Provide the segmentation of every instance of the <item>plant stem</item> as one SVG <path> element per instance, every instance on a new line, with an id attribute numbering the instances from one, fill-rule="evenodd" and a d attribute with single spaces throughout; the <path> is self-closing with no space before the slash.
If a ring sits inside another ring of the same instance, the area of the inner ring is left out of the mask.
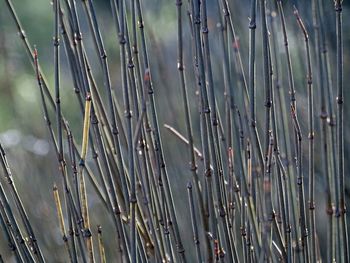
<path id="1" fill-rule="evenodd" d="M 338 157 L 337 155 L 338 163 L 337 176 L 336 185 L 339 184 L 339 201 L 336 208 L 336 214 L 338 222 L 341 221 L 341 231 L 342 237 L 339 246 L 342 252 L 340 256 L 344 262 L 349 262 L 348 235 L 345 211 L 346 207 L 345 202 L 345 195 L 344 172 L 344 125 L 343 121 L 344 109 L 343 84 L 343 47 L 342 24 L 342 0 L 334 0 L 336 15 L 336 28 L 337 60 L 337 87 L 338 123 L 337 129 L 338 141 Z M 340 235 L 340 232 L 337 233 Z"/>

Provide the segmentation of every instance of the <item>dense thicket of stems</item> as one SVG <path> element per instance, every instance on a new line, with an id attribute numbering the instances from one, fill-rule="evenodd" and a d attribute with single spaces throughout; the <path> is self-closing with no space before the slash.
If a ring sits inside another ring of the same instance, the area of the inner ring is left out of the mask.
<path id="1" fill-rule="evenodd" d="M 321 260 L 323 248 L 327 248 L 327 261 L 348 262 L 348 241 L 345 211 L 343 52 L 342 0 L 335 0 L 337 66 L 334 78 L 330 66 L 332 52 L 327 51 L 328 31 L 323 8 L 330 8 L 321 1 L 312 0 L 312 9 L 305 10 L 305 15 L 312 12 L 314 33 L 308 35 L 308 19 L 304 23 L 295 9 L 297 23 L 289 23 L 287 16 L 292 15 L 290 3 L 281 1 L 253 0 L 249 1 L 249 25 L 242 30 L 235 30 L 238 25 L 232 11 L 244 5 L 224 0 L 214 2 L 195 0 L 187 1 L 187 18 L 183 0 L 175 0 L 177 36 L 177 52 L 168 52 L 165 59 L 172 58 L 173 66 L 177 65 L 178 81 L 173 81 L 160 65 L 162 58 L 155 56 L 154 47 L 148 41 L 156 41 L 142 14 L 150 5 L 138 0 L 110 0 L 110 11 L 114 21 L 117 56 L 107 58 L 105 29 L 99 11 L 92 0 L 53 0 L 53 87 L 52 92 L 39 63 L 37 49 L 33 51 L 11 1 L 5 0 L 35 72 L 43 115 L 58 167 L 61 182 L 54 176 L 53 188 L 58 234 L 63 238 L 61 259 L 72 262 L 107 262 L 114 258 L 119 262 L 276 262 L 315 262 Z M 1 162 L 4 177 L 0 177 L 0 226 L 11 253 L 18 262 L 45 262 L 30 220 L 17 189 L 3 148 L 0 143 Z M 70 112 L 66 112 L 61 103 L 62 87 L 71 81 L 79 120 L 70 128 Z M 177 119 L 163 119 L 164 113 L 173 110 L 158 97 L 177 85 L 181 97 L 167 98 L 177 105 Z M 304 48 L 301 44 L 289 48 L 288 36 L 297 26 L 301 29 L 305 42 L 305 60 L 298 60 L 298 52 Z M 162 141 L 161 128 L 166 121 L 165 129 L 189 151 L 183 156 Z M 326 190 L 326 211 L 319 211 L 318 184 Z M 322 224 L 316 224 L 318 212 L 327 215 L 327 238 L 322 237 Z M 93 224 L 103 222 L 107 214 L 113 229 L 107 223 L 103 237 L 100 224 L 93 232 Z M 188 202 L 180 202 L 181 193 L 173 192 L 185 188 L 187 181 Z M 91 207 L 91 200 L 97 200 L 103 208 L 99 215 Z M 337 100 L 333 99 L 332 78 L 337 80 Z M 320 126 L 315 117 L 316 106 L 321 110 Z M 66 66 L 71 78 L 60 77 Z M 177 213 L 185 208 L 190 212 L 187 217 Z M 299 67 L 307 78 L 300 82 Z M 187 172 L 181 170 L 187 160 L 189 164 Z M 239 46 L 249 38 L 247 48 Z M 146 21 L 158 26 L 148 15 Z M 322 170 L 324 181 L 316 175 Z M 190 58 L 194 65 L 185 67 Z M 308 133 L 308 147 L 303 139 Z M 282 28 L 277 30 L 277 20 Z M 322 169 L 317 168 L 322 159 Z M 259 134 L 263 134 L 262 145 Z"/>

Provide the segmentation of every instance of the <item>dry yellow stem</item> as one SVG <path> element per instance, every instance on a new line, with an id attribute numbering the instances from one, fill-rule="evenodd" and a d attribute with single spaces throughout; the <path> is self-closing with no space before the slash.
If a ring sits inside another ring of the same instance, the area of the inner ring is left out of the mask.
<path id="1" fill-rule="evenodd" d="M 100 257 L 100 262 L 102 263 L 106 263 L 106 259 L 104 246 L 102 238 L 102 231 L 101 226 L 98 226 L 98 241 Z"/>
<path id="2" fill-rule="evenodd" d="M 91 104 L 91 97 L 89 93 L 86 98 L 85 109 L 84 119 L 83 134 L 82 144 L 81 159 L 84 160 L 85 160 L 87 152 L 88 141 L 90 122 Z"/>
<path id="3" fill-rule="evenodd" d="M 88 204 L 87 199 L 85 182 L 83 174 L 83 167 L 81 167 L 79 174 L 80 187 L 80 191 L 82 206 L 82 214 L 84 223 L 85 231 L 89 232 L 87 238 L 86 236 L 86 241 L 89 258 L 89 262 L 94 262 L 93 248 L 92 235 L 91 237 L 88 209 Z M 81 158 L 83 164 L 86 157 L 88 144 L 88 140 L 90 124 L 91 104 L 91 98 L 90 94 L 87 94 L 85 105 L 84 123 L 83 130 L 82 149 L 81 154 Z"/>
<path id="4" fill-rule="evenodd" d="M 64 221 L 63 217 L 62 208 L 58 191 L 56 184 L 54 184 L 53 191 L 56 207 L 58 217 L 59 221 L 60 229 L 63 236 L 65 236 L 65 228 Z"/>

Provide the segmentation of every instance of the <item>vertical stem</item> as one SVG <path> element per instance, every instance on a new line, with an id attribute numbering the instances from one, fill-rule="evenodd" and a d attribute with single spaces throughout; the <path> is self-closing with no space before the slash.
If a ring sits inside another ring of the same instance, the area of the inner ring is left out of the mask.
<path id="1" fill-rule="evenodd" d="M 61 161 L 63 158 L 63 141 L 62 134 L 61 115 L 60 92 L 60 68 L 59 47 L 60 43 L 59 32 L 59 13 L 60 5 L 59 0 L 54 0 L 55 21 L 54 24 L 54 39 L 53 43 L 54 47 L 54 66 L 55 90 L 55 94 L 56 110 L 57 108 L 56 115 L 57 130 L 58 144 L 58 148 L 59 160 Z"/>
<path id="2" fill-rule="evenodd" d="M 295 131 L 296 136 L 295 141 L 296 139 L 296 154 L 297 156 L 296 161 L 296 165 L 298 173 L 297 180 L 298 191 L 299 209 L 300 230 L 301 236 L 301 248 L 304 262 L 309 262 L 308 239 L 308 233 L 306 221 L 305 204 L 303 175 L 302 156 L 302 135 L 300 125 L 296 114 L 296 110 L 292 105 L 291 109 L 291 113 Z"/>
<path id="3" fill-rule="evenodd" d="M 323 147 L 324 169 L 326 173 L 326 178 L 327 184 L 326 188 L 327 194 L 327 205 L 326 212 L 328 216 L 328 224 L 327 228 L 328 242 L 327 244 L 329 248 L 327 252 L 327 262 L 332 262 L 335 258 L 335 240 L 334 221 L 333 214 L 334 216 L 333 201 L 334 203 L 333 187 L 336 171 L 336 146 L 335 121 L 333 107 L 333 95 L 331 86 L 331 78 L 329 70 L 329 63 L 327 45 L 325 35 L 325 24 L 323 19 L 324 15 L 322 2 L 316 1 L 315 11 L 316 11 L 317 24 L 319 29 L 320 41 L 319 53 L 320 53 L 320 73 L 319 79 L 321 87 L 321 108 L 322 130 L 321 137 L 322 135 Z M 327 107 L 327 102 L 328 104 L 328 110 Z"/>
<path id="4" fill-rule="evenodd" d="M 267 260 L 271 260 L 271 256 L 270 252 L 271 246 L 271 226 L 269 223 L 268 213 L 270 212 L 268 208 L 270 205 L 270 193 L 269 187 L 265 187 L 265 184 L 269 184 L 270 182 L 268 170 L 269 170 L 268 164 L 269 156 L 271 125 L 271 109 L 272 103 L 271 99 L 270 78 L 269 55 L 269 44 L 267 27 L 266 18 L 266 0 L 261 0 L 260 10 L 261 12 L 262 36 L 262 43 L 263 65 L 264 91 L 265 89 L 265 108 L 266 106 L 265 115 L 265 148 L 264 155 L 265 157 L 263 191 L 264 191 L 263 198 L 263 215 L 264 225 L 262 228 L 262 232 L 264 248 L 264 254 Z"/>
<path id="5" fill-rule="evenodd" d="M 281 0 L 277 0 L 278 8 L 280 16 L 282 32 L 283 34 L 283 39 L 285 50 L 286 56 L 287 72 L 289 89 L 290 97 L 290 104 L 292 109 L 296 110 L 296 105 L 294 81 L 292 66 L 287 33 L 286 25 L 283 8 Z M 297 206 L 295 197 L 296 195 L 296 191 L 294 183 L 295 181 L 295 177 L 294 172 L 291 166 L 290 167 L 288 179 L 289 179 L 290 190 L 289 194 L 290 194 L 291 205 L 292 219 L 292 226 L 294 237 L 298 241 L 297 221 L 298 223 L 297 214 Z M 292 157 L 289 141 L 289 136 L 286 136 L 285 139 L 287 151 L 287 156 Z M 284 134 L 289 135 L 289 131 L 287 125 L 287 121 L 285 118 Z M 292 114 L 293 117 L 293 111 Z"/>
<path id="6" fill-rule="evenodd" d="M 188 192 L 189 203 L 191 216 L 193 235 L 194 241 L 196 249 L 197 260 L 198 262 L 202 262 L 202 258 L 200 248 L 200 240 L 198 234 L 198 229 L 195 211 L 195 208 L 193 199 L 192 188 L 192 184 L 190 183 L 189 182 L 187 186 Z"/>
<path id="7" fill-rule="evenodd" d="M 125 47 L 126 43 L 125 34 L 128 34 L 125 30 L 126 26 L 125 23 L 125 19 L 124 0 L 120 0 L 119 3 L 119 15 L 120 21 L 119 38 L 121 59 L 123 90 L 126 123 L 127 129 L 128 155 L 129 172 L 131 189 L 130 190 L 131 217 L 130 236 L 130 254 L 131 262 L 136 262 L 137 251 L 136 232 L 136 207 L 137 203 L 136 192 L 136 178 L 134 168 L 134 156 L 132 134 L 131 112 L 130 105 L 129 92 L 127 80 L 126 61 L 126 54 Z"/>
<path id="8" fill-rule="evenodd" d="M 270 131 L 271 123 L 270 118 L 271 120 L 271 108 L 272 104 L 271 97 L 270 80 L 269 59 L 269 44 L 267 27 L 266 20 L 266 0 L 261 0 L 261 13 L 262 35 L 262 42 L 263 64 L 263 75 L 264 79 L 265 99 L 265 105 L 266 109 L 265 124 L 265 163 L 267 154 L 268 156 L 268 152 L 270 137 L 269 133 Z"/>
<path id="9" fill-rule="evenodd" d="M 250 31 L 249 38 L 249 80 L 248 84 L 249 88 L 250 106 L 251 122 L 251 127 L 254 133 L 254 141 L 257 152 L 260 168 L 260 172 L 262 172 L 264 164 L 262 151 L 259 137 L 257 128 L 256 113 L 256 95 L 255 78 L 256 44 L 256 33 L 255 35 L 256 27 L 256 17 L 257 1 L 253 0 L 251 2 L 250 20 L 249 27 Z"/>
<path id="10" fill-rule="evenodd" d="M 349 262 L 348 239 L 348 235 L 345 211 L 346 213 L 345 196 L 344 171 L 344 136 L 343 131 L 344 127 L 343 118 L 344 111 L 343 82 L 343 48 L 342 25 L 342 0 L 335 0 L 336 22 L 336 33 L 337 55 L 337 96 L 338 124 L 337 128 L 338 142 L 338 167 L 337 172 L 336 185 L 339 185 L 339 202 L 337 202 L 336 215 L 340 221 L 342 229 L 341 230 L 342 235 L 341 240 L 341 244 L 338 245 L 342 250 L 342 255 L 340 255 L 344 262 Z"/>
<path id="11" fill-rule="evenodd" d="M 316 240 L 315 203 L 314 190 L 315 186 L 314 179 L 314 135 L 313 102 L 313 85 L 312 75 L 311 60 L 309 42 L 309 38 L 308 33 L 302 20 L 296 8 L 295 7 L 294 13 L 300 28 L 304 36 L 306 52 L 307 74 L 306 73 L 308 100 L 308 122 L 309 126 L 308 128 L 309 132 L 308 136 L 309 140 L 308 170 L 309 176 L 309 220 L 311 243 L 311 251 L 310 258 L 311 262 L 316 262 Z"/>

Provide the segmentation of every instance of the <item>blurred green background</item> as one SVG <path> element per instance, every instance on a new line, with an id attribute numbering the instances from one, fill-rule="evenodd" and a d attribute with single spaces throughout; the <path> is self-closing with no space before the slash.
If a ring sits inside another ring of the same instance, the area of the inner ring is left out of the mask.
<path id="1" fill-rule="evenodd" d="M 59 231 L 51 188 L 54 182 L 60 182 L 57 164 L 42 114 L 40 96 L 34 72 L 29 61 L 4 1 L 0 0 L 0 140 L 8 154 L 8 158 L 13 171 L 15 182 L 45 255 L 50 255 L 50 262 L 65 262 L 63 242 Z M 175 1 L 143 0 L 148 47 L 150 54 L 160 125 L 167 123 L 185 134 L 184 117 L 177 72 L 177 39 L 176 10 Z M 53 85 L 53 13 L 50 1 L 44 0 L 14 0 L 13 3 L 31 44 L 36 46 L 39 51 L 41 65 L 52 89 Z M 191 231 L 186 193 L 186 183 L 190 180 L 186 147 L 164 129 L 161 129 L 165 154 L 182 233 Z M 294 70 L 302 129 L 306 135 L 307 119 L 305 76 L 304 44 L 292 13 L 292 3 L 297 5 L 308 29 L 312 31 L 311 9 L 309 1 L 283 1 L 287 20 Z M 117 38 L 108 1 L 94 1 L 109 60 L 113 88 L 118 99 L 122 103 L 120 80 L 119 53 Z M 79 143 L 81 136 L 82 119 L 74 96 L 73 85 L 64 52 L 62 47 L 62 78 L 62 108 Z M 350 17 L 349 1 L 344 1 L 344 50 L 345 130 L 345 174 L 348 179 L 350 165 L 349 164 L 349 112 L 350 54 Z M 214 80 L 217 87 L 218 103 L 223 102 L 223 91 L 221 65 L 218 38 L 216 1 L 208 1 L 209 13 L 210 38 L 213 57 Z M 249 1 L 229 0 L 233 11 L 232 16 L 241 44 L 244 69 L 247 73 L 248 59 L 248 33 Z M 319 118 L 317 118 L 316 145 L 316 192 L 318 211 L 317 224 L 321 238 L 324 238 L 323 220 L 325 220 L 323 167 L 321 163 L 320 148 Z M 112 227 L 106 212 L 91 189 L 91 196 L 89 200 L 90 209 L 94 215 L 102 214 L 106 216 L 93 217 L 93 230 L 96 234 L 96 224 L 102 224 L 105 231 L 106 251 L 112 263 L 114 243 Z M 184 40 L 187 71 L 193 118 L 198 118 L 193 75 L 190 40 L 187 23 Z M 326 20 L 330 27 L 328 31 L 332 76 L 335 84 L 335 23 L 333 3 L 325 0 Z M 94 73 L 99 85 L 103 85 L 101 73 L 91 37 L 84 15 L 80 13 L 83 35 Z M 0 235 L 0 253 L 6 258 L 9 253 L 2 235 Z M 315 114 L 319 117 L 319 93 L 315 82 Z M 185 248 L 189 251 L 192 246 L 192 238 L 185 241 Z M 199 138 L 199 127 L 194 127 L 195 135 Z M 261 64 L 258 60 L 257 71 L 261 71 Z M 258 43 L 257 53 L 261 55 L 261 48 Z M 258 100 L 258 107 L 263 107 L 263 102 Z M 196 146 L 200 146 L 200 141 L 195 139 Z M 81 2 L 77 0 L 80 12 Z M 280 53 L 284 52 L 280 44 Z M 188 5 L 185 0 L 184 9 Z M 260 32 L 258 27 L 258 36 L 260 39 Z M 312 33 L 310 41 L 314 41 Z M 345 183 L 350 186 L 349 179 Z M 223 105 L 218 106 L 223 111 Z M 0 182 L 5 183 L 2 177 Z"/>

